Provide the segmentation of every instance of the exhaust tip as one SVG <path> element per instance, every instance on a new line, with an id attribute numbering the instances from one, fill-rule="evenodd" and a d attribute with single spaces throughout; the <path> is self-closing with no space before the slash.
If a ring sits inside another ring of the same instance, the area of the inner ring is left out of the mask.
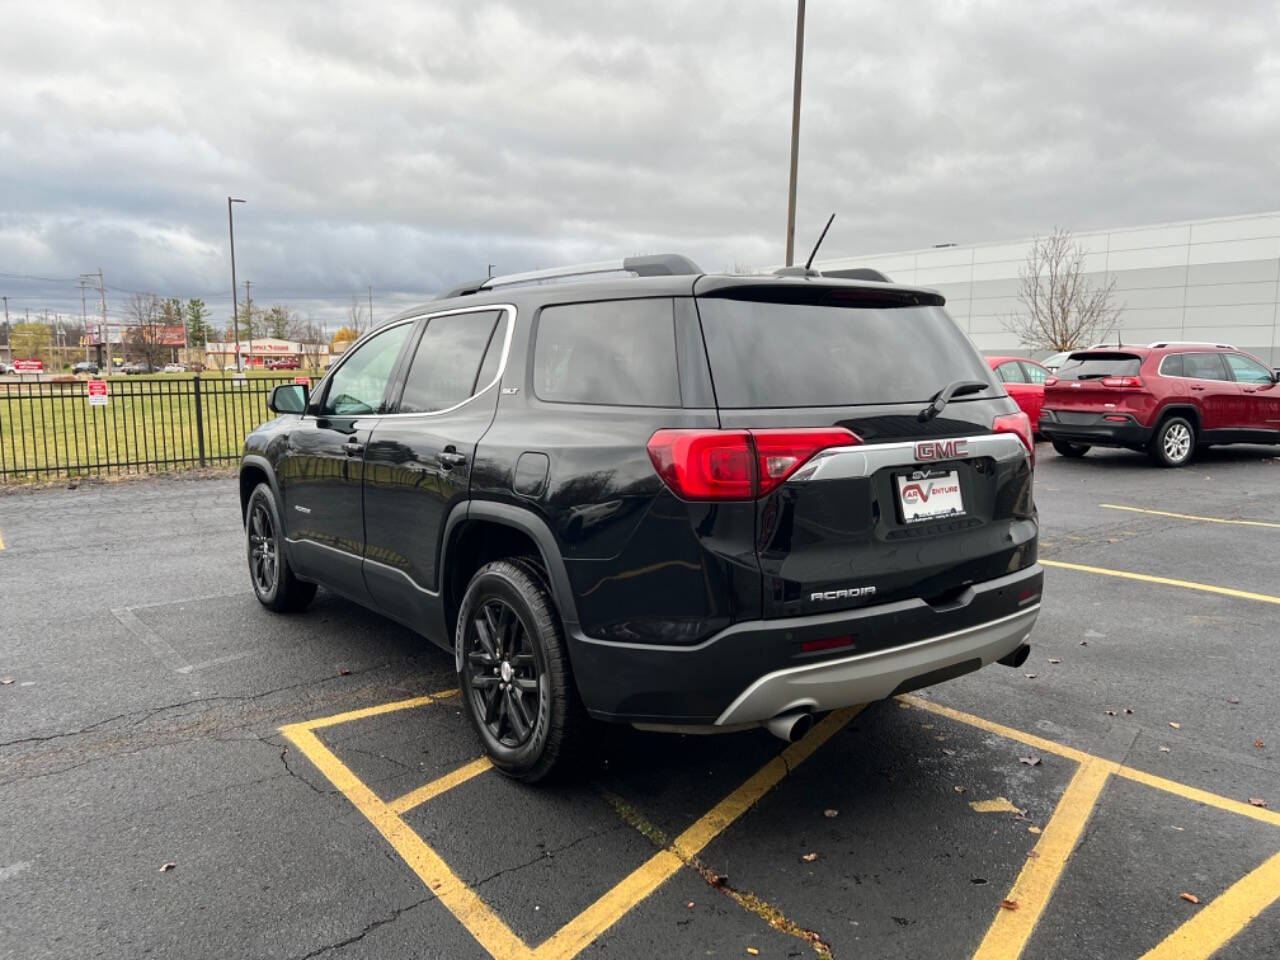
<path id="1" fill-rule="evenodd" d="M 813 723 L 812 714 L 802 711 L 795 711 L 776 716 L 765 722 L 765 726 L 772 734 L 789 743 L 794 743 L 806 735 L 812 727 Z"/>
<path id="2" fill-rule="evenodd" d="M 1028 658 L 1030 651 L 1030 646 L 1024 643 L 1020 645 L 1008 654 L 996 661 L 1000 664 L 1014 668 L 1022 666 Z"/>

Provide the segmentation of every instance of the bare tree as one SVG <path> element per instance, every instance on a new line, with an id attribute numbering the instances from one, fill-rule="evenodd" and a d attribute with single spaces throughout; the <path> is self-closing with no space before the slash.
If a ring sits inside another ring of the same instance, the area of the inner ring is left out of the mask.
<path id="1" fill-rule="evenodd" d="M 1018 296 L 1023 310 L 1006 318 L 1003 325 L 1026 347 L 1037 350 L 1064 351 L 1087 345 L 1112 329 L 1122 309 L 1112 303 L 1115 286 L 1114 276 L 1096 284 L 1085 276 L 1085 251 L 1068 230 L 1056 228 L 1047 238 L 1036 238 L 1019 273 L 1020 284 Z"/>
<path id="2" fill-rule="evenodd" d="M 302 355 L 302 365 L 304 369 L 318 371 L 321 366 L 321 360 L 325 346 L 324 332 L 318 324 L 311 320 L 300 321 L 295 324 L 294 336 L 299 342 Z"/>
<path id="3" fill-rule="evenodd" d="M 125 312 L 129 326 L 125 340 L 131 352 L 142 359 L 154 368 L 161 366 L 171 357 L 173 350 L 170 334 L 170 326 L 166 321 L 165 306 L 155 294 L 133 293 L 126 303 Z"/>

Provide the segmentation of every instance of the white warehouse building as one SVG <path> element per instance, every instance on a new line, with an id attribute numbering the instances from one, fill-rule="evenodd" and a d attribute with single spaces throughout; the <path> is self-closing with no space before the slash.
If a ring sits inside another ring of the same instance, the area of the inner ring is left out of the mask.
<path id="1" fill-rule="evenodd" d="M 1280 336 L 1277 331 L 1277 306 L 1280 301 L 1280 212 L 1274 212 L 1073 234 L 1084 249 L 1091 280 L 1102 281 L 1109 275 L 1116 279 L 1114 303 L 1123 308 L 1116 325 L 1124 343 L 1143 344 L 1163 339 L 1230 343 L 1280 367 Z M 897 282 L 934 288 L 946 297 L 948 310 L 984 354 L 1015 353 L 1026 351 L 1001 321 L 1022 309 L 1018 298 L 1019 274 L 1033 240 L 972 245 L 950 245 L 897 253 L 885 253 L 826 260 L 814 265 L 824 271 L 870 266 Z"/>

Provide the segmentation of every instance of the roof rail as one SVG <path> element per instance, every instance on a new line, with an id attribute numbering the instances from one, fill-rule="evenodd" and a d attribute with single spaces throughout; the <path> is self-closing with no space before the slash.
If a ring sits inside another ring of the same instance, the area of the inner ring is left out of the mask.
<path id="1" fill-rule="evenodd" d="M 703 272 L 691 259 L 678 254 L 658 254 L 654 255 L 626 257 L 619 261 L 606 261 L 558 267 L 490 278 L 482 283 L 479 289 L 490 289 L 519 284 L 536 283 L 603 274 L 630 273 L 639 276 L 660 276 L 697 275 Z"/>
<path id="2" fill-rule="evenodd" d="M 1237 348 L 1230 344 L 1200 341 L 1158 341 L 1148 344 L 1148 348 L 1157 349 L 1172 346 L 1203 346 L 1220 348 L 1233 350 Z"/>

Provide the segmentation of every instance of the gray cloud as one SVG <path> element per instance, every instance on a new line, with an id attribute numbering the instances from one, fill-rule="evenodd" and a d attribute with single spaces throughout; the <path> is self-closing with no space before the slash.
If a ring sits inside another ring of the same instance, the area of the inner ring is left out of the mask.
<path id="1" fill-rule="evenodd" d="M 237 211 L 237 265 L 263 300 L 292 302 L 336 320 L 352 293 L 374 284 L 382 313 L 496 264 L 501 271 L 665 249 L 685 251 L 711 269 L 781 260 L 784 227 L 794 7 L 790 2 L 563 3 L 41 3 L 10 8 L 0 43 L 0 283 L 14 305 L 79 311 L 75 286 L 10 276 L 69 277 L 101 265 L 114 288 L 207 297 L 224 317 L 231 301 L 226 260 L 225 195 L 249 198 Z M 1058 224 L 1080 229 L 1274 209 L 1280 133 L 1280 24 L 1274 4 L 969 2 L 850 4 L 819 0 L 809 5 L 798 230 L 803 246 L 832 209 L 840 214 L 825 251 L 831 255 L 1030 235 Z"/>

